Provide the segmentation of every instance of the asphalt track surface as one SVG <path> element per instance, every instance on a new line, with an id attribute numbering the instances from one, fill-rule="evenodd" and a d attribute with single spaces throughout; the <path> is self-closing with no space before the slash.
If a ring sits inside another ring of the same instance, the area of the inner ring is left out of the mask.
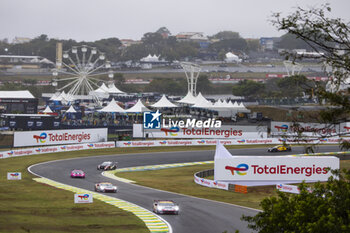
<path id="1" fill-rule="evenodd" d="M 161 215 L 171 226 L 174 233 L 221 233 L 225 231 L 234 232 L 238 229 L 241 233 L 253 231 L 247 228 L 247 223 L 240 220 L 242 215 L 254 215 L 258 212 L 256 210 L 208 200 L 157 190 L 133 184 L 129 184 L 107 178 L 101 175 L 101 171 L 96 170 L 97 165 L 105 161 L 118 161 L 118 168 L 122 168 L 149 165 L 166 164 L 187 162 L 208 161 L 214 159 L 214 151 L 185 151 L 181 152 L 168 152 L 135 154 L 113 155 L 80 158 L 55 161 L 38 164 L 31 167 L 31 172 L 43 177 L 59 182 L 88 190 L 94 191 L 94 184 L 103 181 L 110 181 L 118 186 L 118 193 L 106 194 L 114 197 L 131 202 L 152 211 L 152 206 L 153 200 L 161 199 L 174 200 L 180 205 L 180 211 L 179 215 Z M 231 155 L 282 155 L 303 153 L 303 147 L 293 147 L 293 152 L 273 153 L 267 153 L 266 148 L 244 149 L 230 149 Z M 86 175 L 86 179 L 74 179 L 70 178 L 70 172 L 74 169 L 81 169 L 85 171 Z M 339 151 L 339 146 L 320 146 L 317 152 L 328 152 Z"/>

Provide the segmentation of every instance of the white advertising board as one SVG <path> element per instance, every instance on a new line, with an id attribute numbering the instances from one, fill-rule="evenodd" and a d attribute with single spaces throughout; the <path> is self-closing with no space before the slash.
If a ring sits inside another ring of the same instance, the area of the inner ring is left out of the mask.
<path id="1" fill-rule="evenodd" d="M 21 172 L 8 172 L 7 175 L 7 180 L 21 180 L 22 176 L 21 178 Z"/>
<path id="2" fill-rule="evenodd" d="M 93 203 L 93 196 L 94 195 L 85 193 L 83 194 L 74 194 L 74 203 Z"/>
<path id="3" fill-rule="evenodd" d="M 340 126 L 340 133 L 346 135 L 346 136 L 350 136 L 350 122 L 343 122 L 345 123 L 341 123 Z"/>
<path id="4" fill-rule="evenodd" d="M 234 139 L 257 138 L 267 138 L 267 127 L 246 126 L 230 125 L 224 125 L 219 128 L 213 128 L 207 127 L 197 128 L 173 127 L 169 128 L 151 129 L 143 129 L 143 126 L 140 124 L 134 124 L 133 129 L 133 137 L 138 138 L 142 138 L 146 137 L 151 138 L 185 138 L 214 139 Z"/>
<path id="5" fill-rule="evenodd" d="M 216 188 L 221 189 L 228 190 L 229 186 L 229 183 L 225 182 L 211 180 L 202 178 L 195 176 L 194 175 L 194 179 L 195 183 L 199 184 L 199 185 L 212 188 Z"/>
<path id="6" fill-rule="evenodd" d="M 300 192 L 300 190 L 298 186 L 294 185 L 281 184 L 277 184 L 276 186 L 276 190 L 277 189 L 282 192 L 286 192 L 290 193 L 299 194 Z M 311 188 L 307 188 L 308 192 L 312 192 Z"/>
<path id="7" fill-rule="evenodd" d="M 13 157 L 30 155 L 37 154 L 53 153 L 58 152 L 63 152 L 81 150 L 93 149 L 114 148 L 115 146 L 115 142 L 101 142 L 99 143 L 93 143 L 77 144 L 65 145 L 55 146 L 37 147 L 24 149 L 20 149 L 7 151 L 1 151 L 0 154 L 0 159 L 5 158 L 9 158 Z"/>
<path id="8" fill-rule="evenodd" d="M 331 176 L 331 172 L 327 169 L 339 169 L 339 159 L 332 156 L 302 156 L 298 157 L 290 156 L 233 156 L 224 158 L 220 157 L 215 157 L 214 168 L 214 179 L 221 181 L 294 181 L 298 180 L 313 181 L 326 181 Z"/>
<path id="9" fill-rule="evenodd" d="M 144 147 L 165 146 L 189 146 L 212 145 L 216 145 L 218 140 L 219 139 L 198 139 L 196 140 L 156 140 L 134 141 L 120 141 L 116 142 L 116 147 Z M 264 139 L 258 138 L 260 139 L 245 139 L 219 140 L 221 144 L 228 145 L 261 144 L 276 144 L 281 143 L 279 139 L 275 138 L 268 138 Z"/>
<path id="10" fill-rule="evenodd" d="M 36 131 L 32 131 L 14 132 L 14 147 L 31 146 L 43 146 L 47 145 L 68 144 L 84 143 L 103 142 L 107 142 L 107 128 L 99 128 L 95 129 L 83 129 L 61 130 L 50 130 Z"/>
<path id="11" fill-rule="evenodd" d="M 315 123 L 296 123 L 298 124 L 291 122 L 278 122 L 272 121 L 271 124 L 271 134 L 274 135 L 295 135 L 299 134 L 297 133 L 301 131 L 303 136 L 317 136 L 315 137 L 324 136 L 329 136 L 333 135 L 334 137 L 338 132 L 339 134 L 339 125 L 331 125 Z"/>

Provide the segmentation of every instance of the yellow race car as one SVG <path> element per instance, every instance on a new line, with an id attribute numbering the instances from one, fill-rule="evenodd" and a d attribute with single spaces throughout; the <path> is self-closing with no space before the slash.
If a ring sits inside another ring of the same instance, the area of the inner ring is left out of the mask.
<path id="1" fill-rule="evenodd" d="M 269 147 L 267 151 L 270 152 L 285 152 L 290 151 L 292 150 L 290 146 L 288 145 L 279 145 L 275 146 L 270 148 Z"/>

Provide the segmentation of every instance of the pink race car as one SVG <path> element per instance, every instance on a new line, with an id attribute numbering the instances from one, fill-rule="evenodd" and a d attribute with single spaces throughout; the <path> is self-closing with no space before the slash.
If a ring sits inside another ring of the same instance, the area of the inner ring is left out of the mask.
<path id="1" fill-rule="evenodd" d="M 71 170 L 71 176 L 70 174 L 71 178 L 85 178 L 85 173 L 81 170 L 73 170 L 72 172 Z"/>

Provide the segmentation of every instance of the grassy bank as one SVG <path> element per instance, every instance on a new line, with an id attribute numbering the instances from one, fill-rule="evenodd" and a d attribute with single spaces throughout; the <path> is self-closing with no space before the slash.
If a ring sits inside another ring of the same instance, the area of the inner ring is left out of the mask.
<path id="1" fill-rule="evenodd" d="M 0 232 L 109 232 L 124 232 L 128 233 L 149 232 L 144 223 L 135 216 L 129 212 L 126 212 L 100 201 L 94 200 L 94 204 L 87 204 L 77 205 L 73 203 L 73 193 L 41 184 L 31 180 L 35 177 L 27 171 L 27 167 L 37 163 L 54 160 L 71 158 L 114 154 L 137 153 L 147 153 L 167 151 L 213 150 L 215 146 L 202 146 L 198 147 L 165 147 L 143 148 L 120 148 L 78 151 L 63 153 L 56 153 L 18 157 L 9 158 L 0 160 Z M 22 180 L 16 181 L 7 181 L 7 172 L 22 172 Z M 247 148 L 247 146 L 238 146 L 238 148 Z"/>
<path id="2" fill-rule="evenodd" d="M 193 176 L 196 172 L 209 169 L 213 169 L 213 164 L 208 165 L 200 165 L 185 167 L 150 171 L 128 172 L 121 172 L 116 174 L 117 176 L 135 181 L 138 184 L 145 186 L 168 191 L 203 198 L 239 205 L 257 209 L 260 209 L 259 203 L 265 198 L 276 195 L 275 186 L 253 187 L 248 187 L 248 194 L 237 193 L 216 189 L 207 188 L 194 183 Z M 341 169 L 345 168 L 350 170 L 350 160 L 341 160 L 340 165 Z M 153 181 L 157 179 L 157 183 Z"/>

